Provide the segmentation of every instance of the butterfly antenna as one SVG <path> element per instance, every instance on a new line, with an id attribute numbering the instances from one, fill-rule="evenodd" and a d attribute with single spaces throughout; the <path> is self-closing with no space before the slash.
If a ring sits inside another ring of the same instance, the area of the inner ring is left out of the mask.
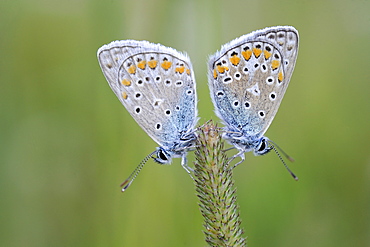
<path id="1" fill-rule="evenodd" d="M 291 171 L 281 156 L 277 150 L 274 145 L 271 146 L 272 148 L 278 156 L 281 161 L 282 162 L 284 166 L 291 175 L 296 181 L 298 181 L 298 177 Z M 287 155 L 283 152 L 282 150 L 283 154 Z M 279 149 L 281 150 L 280 147 Z"/>
<path id="2" fill-rule="evenodd" d="M 122 187 L 122 192 L 126 191 L 127 189 L 132 183 L 139 173 L 144 166 L 145 164 L 152 156 L 156 151 L 154 151 L 144 158 L 141 162 L 130 175 L 120 186 Z"/>
<path id="3" fill-rule="evenodd" d="M 273 143 L 273 145 L 277 147 L 282 153 L 289 161 L 293 162 L 295 161 L 293 157 L 289 156 L 286 152 L 283 152 L 285 151 L 274 142 L 271 140 L 267 140 L 272 143 Z"/>

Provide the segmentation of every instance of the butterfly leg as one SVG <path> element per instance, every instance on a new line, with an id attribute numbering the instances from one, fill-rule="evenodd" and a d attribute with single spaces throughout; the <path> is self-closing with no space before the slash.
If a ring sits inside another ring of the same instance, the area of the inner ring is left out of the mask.
<path id="1" fill-rule="evenodd" d="M 237 166 L 242 163 L 245 159 L 245 154 L 244 156 L 245 150 L 239 150 L 239 152 L 230 158 L 228 162 L 228 167 L 230 164 L 235 158 L 240 157 L 241 159 L 241 160 L 232 166 L 231 169 L 232 170 Z"/>
<path id="2" fill-rule="evenodd" d="M 189 167 L 187 164 L 187 158 L 185 153 L 182 157 L 181 164 L 182 166 L 193 180 L 194 180 L 193 175 L 192 177 L 192 172 L 194 172 L 193 168 Z"/>

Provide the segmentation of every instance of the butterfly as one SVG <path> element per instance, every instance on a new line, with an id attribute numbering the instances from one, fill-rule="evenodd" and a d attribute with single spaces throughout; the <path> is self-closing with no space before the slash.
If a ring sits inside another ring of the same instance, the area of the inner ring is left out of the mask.
<path id="1" fill-rule="evenodd" d="M 186 154 L 189 149 L 194 146 L 197 135 L 195 131 L 195 126 L 198 120 L 197 113 L 197 104 L 196 85 L 191 62 L 187 55 L 179 52 L 172 48 L 146 41 L 124 40 L 112 42 L 99 48 L 97 55 L 100 66 L 109 85 L 120 101 L 138 124 L 159 146 L 143 160 L 130 176 L 122 184 L 122 191 L 127 189 L 145 164 L 151 157 L 160 164 L 170 164 L 173 158 L 182 158 L 181 164 L 190 175 L 191 169 L 187 164 Z"/>
<path id="2" fill-rule="evenodd" d="M 222 136 L 239 151 L 231 158 L 242 157 L 240 161 L 235 166 L 246 160 L 244 154 L 251 151 L 256 155 L 263 155 L 274 149 L 292 176 L 296 179 L 298 178 L 291 172 L 274 147 L 274 143 L 264 136 L 278 110 L 291 78 L 297 58 L 299 38 L 298 32 L 295 28 L 288 26 L 279 26 L 262 29 L 240 37 L 222 46 L 221 50 L 212 55 L 209 60 L 209 73 L 208 78 L 211 97 L 215 108 L 215 112 L 225 125 L 225 131 Z"/>

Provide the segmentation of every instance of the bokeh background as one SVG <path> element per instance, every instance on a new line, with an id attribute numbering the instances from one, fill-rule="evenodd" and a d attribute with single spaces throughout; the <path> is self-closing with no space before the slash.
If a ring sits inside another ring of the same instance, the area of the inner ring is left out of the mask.
<path id="1" fill-rule="evenodd" d="M 205 246 L 202 222 L 192 181 L 180 165 L 180 160 L 176 158 L 171 166 L 161 166 L 150 161 L 127 192 L 121 194 L 119 185 L 156 145 L 137 125 L 111 91 L 98 65 L 95 52 L 102 45 L 118 39 L 147 40 L 187 52 L 191 58 L 196 75 L 199 103 L 200 124 L 210 119 L 218 120 L 214 115 L 207 85 L 207 58 L 225 43 L 246 33 L 269 26 L 292 25 L 300 31 L 300 49 L 295 71 L 280 109 L 267 134 L 297 160 L 289 165 L 301 180 L 295 183 L 274 153 L 259 158 L 248 153 L 247 161 L 235 169 L 235 177 L 242 220 L 249 246 L 370 246 L 370 133 L 369 129 L 370 85 L 369 67 L 370 61 L 370 1 L 363 0 L 343 1 L 318 0 L 308 1 L 236 1 L 178 1 L 162 0 L 148 1 L 86 0 L 82 1 L 2 0 L 0 4 L 0 106 L 1 110 L 0 135 L 0 246 Z"/>

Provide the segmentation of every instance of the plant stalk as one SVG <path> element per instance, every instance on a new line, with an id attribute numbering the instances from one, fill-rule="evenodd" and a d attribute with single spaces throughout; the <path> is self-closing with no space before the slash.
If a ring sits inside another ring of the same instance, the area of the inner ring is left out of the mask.
<path id="1" fill-rule="evenodd" d="M 194 177 L 197 195 L 200 201 L 199 205 L 201 213 L 204 219 L 205 235 L 205 240 L 209 246 L 246 246 L 246 238 L 242 237 L 243 231 L 240 226 L 241 222 L 239 215 L 239 208 L 237 204 L 237 199 L 236 190 L 232 176 L 232 170 L 228 165 L 228 160 L 224 151 L 224 142 L 221 137 L 217 127 L 210 121 L 198 129 L 200 133 L 197 141 L 197 145 L 195 153 L 196 158 L 195 165 Z"/>

